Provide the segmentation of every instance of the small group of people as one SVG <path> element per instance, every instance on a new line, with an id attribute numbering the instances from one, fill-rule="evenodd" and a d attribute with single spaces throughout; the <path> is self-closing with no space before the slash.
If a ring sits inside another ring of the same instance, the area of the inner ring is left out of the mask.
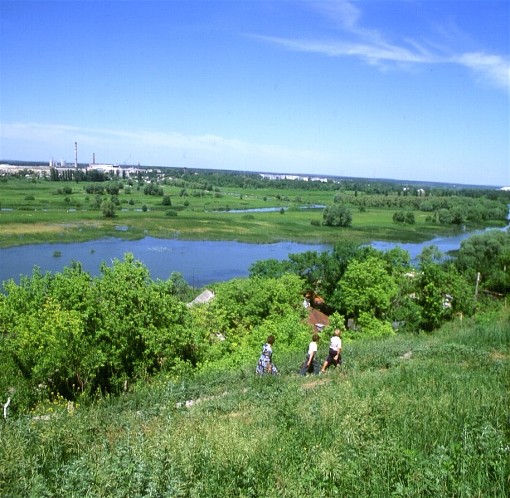
<path id="1" fill-rule="evenodd" d="M 325 373 L 331 365 L 338 366 L 342 363 L 342 351 L 341 330 L 336 328 L 330 340 L 328 355 L 321 368 L 319 364 L 318 353 L 318 343 L 320 338 L 317 333 L 313 334 L 311 342 L 309 344 L 305 359 L 300 368 L 300 375 Z M 263 347 L 256 369 L 256 373 L 261 375 L 266 374 L 277 375 L 278 371 L 272 360 L 272 346 L 275 340 L 274 336 L 270 335 Z"/>
<path id="2" fill-rule="evenodd" d="M 314 334 L 308 348 L 305 360 L 300 369 L 300 375 L 325 373 L 331 365 L 337 366 L 341 364 L 342 360 L 341 354 L 342 350 L 341 333 L 340 329 L 336 328 L 333 335 L 330 340 L 328 355 L 321 368 L 319 365 L 318 355 L 317 357 L 319 334 Z"/>

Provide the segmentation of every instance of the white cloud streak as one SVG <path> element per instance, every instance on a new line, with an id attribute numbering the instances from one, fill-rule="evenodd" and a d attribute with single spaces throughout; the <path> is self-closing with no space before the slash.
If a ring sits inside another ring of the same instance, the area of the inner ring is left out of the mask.
<path id="1" fill-rule="evenodd" d="M 167 132 L 143 130 L 132 131 L 103 128 L 84 128 L 59 124 L 31 123 L 2 123 L 0 130 L 0 142 L 10 142 L 43 143 L 46 150 L 70 150 L 70 145 L 77 141 L 82 149 L 87 147 L 91 151 L 101 150 L 124 151 L 129 152 L 135 150 L 144 157 L 149 156 L 148 151 L 154 151 L 156 156 L 174 158 L 184 154 L 206 161 L 220 163 L 229 159 L 243 161 L 248 165 L 271 163 L 273 165 L 281 161 L 299 164 L 321 163 L 325 164 L 332 160 L 330 154 L 309 150 L 289 149 L 275 145 L 245 142 L 212 134 L 196 135 L 188 135 L 176 132 Z M 143 159 L 144 164 L 150 164 L 151 159 Z"/>
<path id="2" fill-rule="evenodd" d="M 353 2 L 340 0 L 336 2 L 327 1 L 323 2 L 311 2 L 312 7 L 355 41 L 348 41 L 340 38 L 327 40 L 288 38 L 265 36 L 254 36 L 260 40 L 280 46 L 288 50 L 320 54 L 331 57 L 356 57 L 371 65 L 386 68 L 390 65 L 403 66 L 414 64 L 456 64 L 469 69 L 479 78 L 495 87 L 510 90 L 510 60 L 499 55 L 489 54 L 482 52 L 453 54 L 433 48 L 430 43 L 420 43 L 415 40 L 407 39 L 401 44 L 389 43 L 379 31 L 367 29 L 360 24 L 361 11 Z"/>

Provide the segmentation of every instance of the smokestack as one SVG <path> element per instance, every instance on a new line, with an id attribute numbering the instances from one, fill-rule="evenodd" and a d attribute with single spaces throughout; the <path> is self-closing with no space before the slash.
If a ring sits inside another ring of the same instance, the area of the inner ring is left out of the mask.
<path id="1" fill-rule="evenodd" d="M 75 142 L 75 168 L 79 167 L 78 166 L 78 162 L 77 157 L 78 159 L 77 146 L 77 142 Z"/>
<path id="2" fill-rule="evenodd" d="M 95 166 L 95 153 L 93 153 L 93 163 Z"/>

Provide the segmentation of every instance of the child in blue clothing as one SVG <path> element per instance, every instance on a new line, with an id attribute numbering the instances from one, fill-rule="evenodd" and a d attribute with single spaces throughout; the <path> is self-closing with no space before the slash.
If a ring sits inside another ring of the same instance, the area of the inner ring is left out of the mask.
<path id="1" fill-rule="evenodd" d="M 263 347 L 256 369 L 256 373 L 260 375 L 266 374 L 270 374 L 275 375 L 279 372 L 272 361 L 272 346 L 275 340 L 274 336 L 270 335 L 267 340 Z"/>

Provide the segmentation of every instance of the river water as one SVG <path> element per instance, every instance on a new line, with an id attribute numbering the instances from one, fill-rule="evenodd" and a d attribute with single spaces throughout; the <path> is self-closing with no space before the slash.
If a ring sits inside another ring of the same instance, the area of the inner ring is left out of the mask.
<path id="1" fill-rule="evenodd" d="M 285 242 L 270 244 L 252 244 L 228 241 L 192 241 L 146 237 L 139 240 L 129 241 L 113 238 L 78 243 L 29 245 L 0 249 L 0 282 L 11 278 L 18 282 L 20 275 L 31 275 L 34 266 L 38 266 L 42 271 L 58 272 L 75 261 L 79 261 L 85 270 L 92 275 L 99 275 L 102 261 L 110 266 L 113 259 L 122 260 L 125 253 L 131 253 L 148 268 L 152 279 L 166 280 L 173 271 L 181 273 L 188 283 L 197 289 L 212 282 L 229 280 L 233 278 L 248 276 L 250 265 L 256 261 L 271 258 L 281 260 L 286 259 L 288 254 L 310 251 L 323 251 L 330 250 L 332 246 Z"/>
<path id="2" fill-rule="evenodd" d="M 79 261 L 85 270 L 92 275 L 99 275 L 102 262 L 110 266 L 114 258 L 122 261 L 125 253 L 131 253 L 148 268 L 152 279 L 166 280 L 172 272 L 180 272 L 189 284 L 196 288 L 200 288 L 210 283 L 248 276 L 250 264 L 260 260 L 269 259 L 285 260 L 289 254 L 310 251 L 321 252 L 331 250 L 332 246 L 286 242 L 267 244 L 252 244 L 229 241 L 192 241 L 146 237 L 140 240 L 130 241 L 114 238 L 109 238 L 86 242 L 27 245 L 0 249 L 0 283 L 11 278 L 18 283 L 21 275 L 31 275 L 34 267 L 38 267 L 43 271 L 58 272 L 75 261 Z M 461 241 L 472 235 L 485 232 L 481 230 L 474 232 L 466 232 L 450 237 L 440 237 L 421 243 L 406 243 L 374 241 L 370 244 L 375 248 L 384 251 L 398 246 L 409 252 L 411 260 L 415 260 L 425 246 L 436 245 L 443 253 L 460 248 Z"/>

